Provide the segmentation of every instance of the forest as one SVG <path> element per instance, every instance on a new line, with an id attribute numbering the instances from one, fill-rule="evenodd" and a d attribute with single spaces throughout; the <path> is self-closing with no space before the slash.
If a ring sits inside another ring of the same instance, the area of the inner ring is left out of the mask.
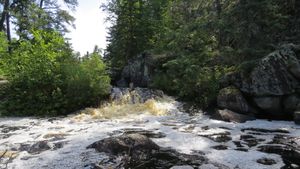
<path id="1" fill-rule="evenodd" d="M 208 169 L 212 168 L 225 169 L 300 169 L 300 129 L 300 0 L 105 0 L 93 5 L 107 15 L 106 22 L 109 23 L 106 49 L 102 49 L 95 45 L 93 51 L 82 54 L 75 50 L 67 35 L 71 29 L 76 29 L 74 13 L 81 4 L 91 2 L 78 0 L 0 0 L 0 169 L 37 168 L 112 169 Z"/>
<path id="2" fill-rule="evenodd" d="M 2 8 L 0 23 L 1 37 L 1 78 L 9 81 L 9 85 L 3 85 L 1 92 L 4 99 L 1 103 L 1 115 L 36 115 L 49 116 L 70 113 L 83 107 L 95 105 L 109 93 L 110 77 L 113 84 L 117 80 L 128 61 L 134 59 L 143 53 L 150 53 L 155 61 L 155 69 L 153 73 L 153 78 L 149 87 L 159 89 L 183 99 L 195 102 L 202 108 L 206 108 L 215 100 L 220 87 L 220 80 L 225 74 L 241 69 L 246 72 L 254 66 L 257 60 L 276 49 L 280 45 L 288 43 L 299 43 L 300 21 L 299 2 L 294 0 L 231 0 L 227 1 L 217 0 L 191 0 L 187 1 L 179 0 L 111 0 L 101 6 L 101 10 L 106 10 L 109 14 L 108 20 L 113 23 L 109 30 L 108 45 L 103 57 L 97 48 L 88 56 L 81 57 L 74 51 L 64 36 L 68 31 L 68 26 L 72 25 L 75 19 L 67 11 L 60 8 L 56 1 L 15 0 L 15 1 L 4 0 L 1 4 Z M 76 10 L 77 0 L 65 0 L 64 3 L 72 10 Z M 12 38 L 12 28 L 18 38 Z M 77 91 L 74 97 L 73 89 Z"/>

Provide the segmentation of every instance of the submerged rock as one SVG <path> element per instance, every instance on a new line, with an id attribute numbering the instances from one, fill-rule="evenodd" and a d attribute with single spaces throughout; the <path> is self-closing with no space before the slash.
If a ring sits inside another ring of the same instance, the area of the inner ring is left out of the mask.
<path id="1" fill-rule="evenodd" d="M 50 150 L 51 148 L 50 143 L 49 145 L 48 141 L 44 140 L 45 141 L 39 141 L 35 143 L 31 144 L 21 144 L 19 148 L 18 147 L 18 151 L 26 151 L 31 154 L 38 154 L 45 151 Z"/>
<path id="2" fill-rule="evenodd" d="M 125 129 L 113 131 L 111 135 L 113 136 L 115 134 L 127 134 L 125 135 L 132 134 L 140 134 L 145 136 L 149 138 L 163 138 L 167 136 L 163 133 L 159 131 L 151 130 L 145 130 L 141 128 L 125 128 Z"/>
<path id="3" fill-rule="evenodd" d="M 205 137 L 210 139 L 215 142 L 221 143 L 228 142 L 232 140 L 232 137 L 230 135 L 231 133 L 226 131 L 226 132 L 217 133 L 213 134 L 199 134 L 199 136 Z"/>
<path id="4" fill-rule="evenodd" d="M 214 119 L 230 122 L 244 123 L 244 122 L 252 120 L 255 120 L 254 116 L 241 114 L 225 109 L 226 110 L 219 110 L 212 116 Z"/>
<path id="5" fill-rule="evenodd" d="M 258 159 L 257 162 L 258 163 L 265 165 L 272 165 L 276 164 L 276 161 L 272 159 L 266 158 L 260 158 L 262 159 Z"/>
<path id="6" fill-rule="evenodd" d="M 265 145 L 262 145 L 258 147 L 258 150 L 264 152 L 268 153 L 272 153 L 281 155 L 286 165 L 290 165 L 295 164 L 300 165 L 300 160 L 299 162 L 300 156 L 300 138 L 290 137 L 282 135 L 276 135 L 273 139 L 273 141 Z"/>
<path id="7" fill-rule="evenodd" d="M 197 167 L 203 164 L 206 160 L 205 158 L 199 155 L 191 155 L 183 154 L 171 149 L 167 148 L 161 148 L 146 136 L 139 134 L 126 134 L 116 137 L 112 137 L 101 140 L 90 145 L 86 148 L 93 148 L 100 152 L 106 153 L 114 159 L 112 163 L 114 163 L 113 168 L 125 168 L 127 169 L 132 168 L 141 169 L 154 168 L 161 169 L 168 168 L 185 165 L 193 167 Z M 99 163 L 100 166 L 103 166 L 103 168 L 107 168 L 107 165 L 113 166 L 111 164 Z M 117 160 L 117 157 L 121 157 L 121 160 Z"/>

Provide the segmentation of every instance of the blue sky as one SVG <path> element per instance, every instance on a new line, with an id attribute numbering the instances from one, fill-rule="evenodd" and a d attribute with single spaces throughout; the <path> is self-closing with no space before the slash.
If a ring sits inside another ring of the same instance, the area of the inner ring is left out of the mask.
<path id="1" fill-rule="evenodd" d="M 101 4 L 106 2 L 106 0 L 78 0 L 79 4 L 75 12 L 72 13 L 76 19 L 75 24 L 77 29 L 71 29 L 71 33 L 66 36 L 71 39 L 72 46 L 75 51 L 79 51 L 82 54 L 84 54 L 88 51 L 92 51 L 95 45 L 98 45 L 99 47 L 104 49 L 106 46 L 106 41 L 107 31 L 106 29 L 108 25 L 105 21 L 106 14 L 99 8 Z"/>

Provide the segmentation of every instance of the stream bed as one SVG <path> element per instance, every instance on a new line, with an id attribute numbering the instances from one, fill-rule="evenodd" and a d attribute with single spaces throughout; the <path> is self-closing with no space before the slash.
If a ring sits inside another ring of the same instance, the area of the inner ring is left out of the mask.
<path id="1" fill-rule="evenodd" d="M 166 102 L 155 102 L 150 105 L 132 105 L 133 107 L 114 107 L 111 112 L 107 107 L 105 110 L 106 115 L 112 112 L 110 117 L 98 113 L 105 111 L 102 109 L 90 109 L 78 114 L 65 117 L 49 118 L 0 118 L 0 168 L 19 169 L 87 169 L 91 168 L 91 164 L 96 164 L 110 158 L 107 154 L 95 151 L 94 149 L 85 148 L 96 141 L 114 136 L 131 133 L 137 133 L 144 134 L 161 147 L 169 147 L 181 153 L 189 154 L 197 152 L 202 154 L 208 161 L 196 168 L 207 169 L 223 168 L 234 169 L 262 169 L 299 168 L 300 127 L 291 122 L 285 121 L 273 121 L 261 120 L 249 121 L 245 123 L 235 123 L 213 120 L 202 113 L 191 115 L 180 111 L 178 108 L 179 103 L 175 101 L 170 101 Z M 172 168 L 191 168 L 195 168 L 190 166 L 175 166 Z"/>

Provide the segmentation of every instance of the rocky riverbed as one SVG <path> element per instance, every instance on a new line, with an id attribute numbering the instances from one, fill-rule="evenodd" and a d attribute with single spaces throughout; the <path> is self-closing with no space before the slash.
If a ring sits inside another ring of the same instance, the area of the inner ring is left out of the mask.
<path id="1" fill-rule="evenodd" d="M 300 127 L 291 122 L 285 121 L 277 121 L 257 120 L 241 123 L 225 122 L 211 119 L 202 113 L 191 115 L 181 111 L 179 103 L 170 98 L 163 100 L 143 103 L 116 105 L 108 105 L 98 109 L 87 109 L 77 114 L 66 117 L 48 118 L 0 118 L 0 168 L 21 169 L 58 169 L 127 168 L 157 168 L 188 169 L 192 168 L 211 169 L 261 169 L 300 168 Z"/>

